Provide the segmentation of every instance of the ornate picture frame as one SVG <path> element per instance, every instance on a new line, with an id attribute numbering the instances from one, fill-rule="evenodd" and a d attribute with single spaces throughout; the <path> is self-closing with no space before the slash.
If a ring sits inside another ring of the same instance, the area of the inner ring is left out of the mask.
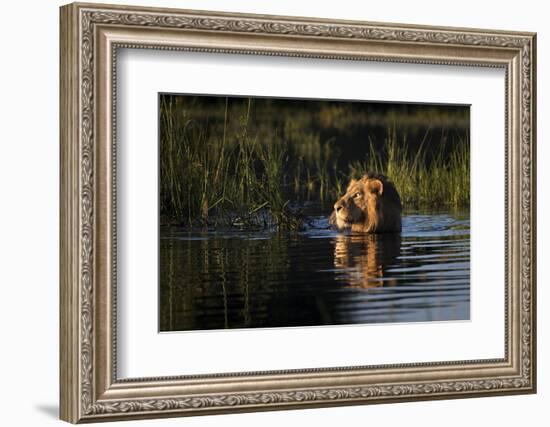
<path id="1" fill-rule="evenodd" d="M 529 393 L 536 392 L 536 186 L 535 153 L 536 34 L 530 33 L 329 20 L 76 3 L 61 7 L 60 118 L 61 157 L 60 282 L 60 418 L 71 423 L 267 410 Z M 116 118 L 116 61 L 119 48 L 166 50 L 387 62 L 492 67 L 503 68 L 506 76 L 505 99 L 506 174 L 505 252 L 505 357 L 500 359 L 361 366 L 172 377 L 117 379 L 116 290 Z"/>

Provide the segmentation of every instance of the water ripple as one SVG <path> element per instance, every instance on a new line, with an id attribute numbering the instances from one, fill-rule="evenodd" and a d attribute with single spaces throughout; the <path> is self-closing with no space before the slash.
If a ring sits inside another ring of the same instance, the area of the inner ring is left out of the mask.
<path id="1" fill-rule="evenodd" d="M 468 320 L 470 316 L 470 225 L 468 215 L 447 213 L 415 214 L 403 216 L 403 232 L 399 235 L 359 235 L 338 232 L 328 228 L 327 215 L 312 217 L 306 230 L 299 233 L 250 232 L 230 230 L 220 231 L 187 231 L 179 229 L 162 229 L 160 241 L 160 330 L 180 330 L 295 326 L 392 322 Z"/>

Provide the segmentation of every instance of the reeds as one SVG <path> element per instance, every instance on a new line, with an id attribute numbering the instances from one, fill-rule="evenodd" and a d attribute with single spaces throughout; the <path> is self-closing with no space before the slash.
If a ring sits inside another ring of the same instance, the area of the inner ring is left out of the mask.
<path id="1" fill-rule="evenodd" d="M 376 151 L 374 141 L 359 141 L 358 147 L 369 147 L 368 152 L 343 166 L 338 160 L 339 152 L 331 138 L 325 140 L 302 119 L 284 118 L 284 126 L 258 130 L 250 125 L 255 112 L 254 100 L 250 98 L 236 108 L 230 108 L 228 98 L 224 102 L 222 127 L 194 120 L 183 97 L 161 97 L 160 114 L 160 211 L 162 224 L 175 224 L 188 227 L 207 226 L 269 227 L 293 229 L 302 227 L 303 219 L 299 206 L 302 201 L 319 201 L 329 212 L 335 200 L 343 194 L 350 178 L 371 171 L 385 174 L 395 183 L 405 206 L 433 206 L 460 207 L 469 205 L 469 141 L 461 140 L 452 144 L 442 137 L 437 150 L 426 148 L 427 133 L 418 150 L 411 152 L 407 138 L 398 136 L 395 128 L 389 129 L 382 148 Z"/>
<path id="2" fill-rule="evenodd" d="M 229 132 L 227 106 L 222 136 L 210 135 L 208 131 L 187 118 L 177 104 L 177 100 L 172 99 L 161 101 L 160 188 L 160 201 L 161 223 L 185 225 L 190 227 L 207 225 L 211 226 L 268 227 L 272 226 L 294 228 L 299 227 L 298 216 L 291 208 L 287 192 L 289 175 L 286 166 L 288 159 L 288 150 L 284 141 L 275 134 L 260 141 L 258 135 L 249 135 L 248 124 L 252 103 L 251 99 L 237 119 L 238 125 L 235 132 Z"/>
<path id="3" fill-rule="evenodd" d="M 375 171 L 389 177 L 395 185 L 400 195 L 404 206 L 417 208 L 422 207 L 435 208 L 439 207 L 456 208 L 469 206 L 470 196 L 470 149 L 469 140 L 459 139 L 451 144 L 445 134 L 440 137 L 436 149 L 427 149 L 426 141 L 430 133 L 428 129 L 415 154 L 409 151 L 406 137 L 399 141 L 395 129 L 388 129 L 383 151 L 374 151 L 374 144 L 370 143 L 370 151 L 364 162 L 350 164 L 350 176 L 358 176 L 365 170 Z"/>

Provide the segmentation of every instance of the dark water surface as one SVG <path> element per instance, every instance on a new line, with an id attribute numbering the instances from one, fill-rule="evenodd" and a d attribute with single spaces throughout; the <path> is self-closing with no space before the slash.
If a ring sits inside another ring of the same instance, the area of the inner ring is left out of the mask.
<path id="1" fill-rule="evenodd" d="M 344 234 L 328 229 L 326 216 L 313 217 L 311 225 L 306 231 L 298 233 L 219 231 L 191 232 L 174 228 L 160 228 L 160 331 L 171 331 L 243 328 L 428 321 L 463 320 L 470 319 L 470 227 L 468 214 L 440 213 L 403 215 L 403 232 L 399 235 L 360 235 Z"/>

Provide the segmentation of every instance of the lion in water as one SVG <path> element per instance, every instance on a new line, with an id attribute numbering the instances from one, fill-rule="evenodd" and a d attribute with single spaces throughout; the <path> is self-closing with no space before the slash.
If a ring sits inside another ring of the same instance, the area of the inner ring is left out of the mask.
<path id="1" fill-rule="evenodd" d="M 334 205 L 334 210 L 331 215 L 329 222 L 340 230 L 349 229 L 353 232 L 364 233 L 396 233 L 401 231 L 401 202 L 400 197 L 393 183 L 383 175 L 368 173 L 358 180 L 352 179 L 349 184 L 345 193 Z"/>

